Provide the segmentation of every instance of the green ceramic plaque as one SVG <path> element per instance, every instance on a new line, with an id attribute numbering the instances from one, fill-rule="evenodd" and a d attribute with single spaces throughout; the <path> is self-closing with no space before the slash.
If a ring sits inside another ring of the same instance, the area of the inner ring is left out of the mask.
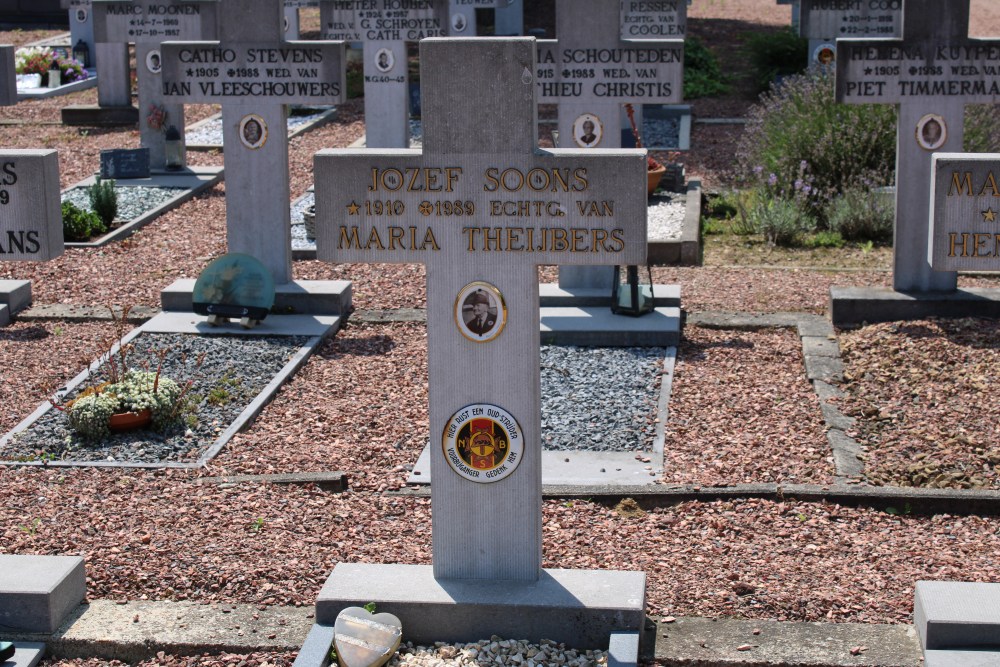
<path id="1" fill-rule="evenodd" d="M 255 320 L 263 320 L 273 305 L 275 297 L 275 289 L 273 279 L 267 268 L 258 260 L 251 256 L 237 253 L 230 253 L 213 260 L 205 269 L 196 281 L 193 293 L 193 307 L 196 314 L 236 318 L 249 318 Z"/>

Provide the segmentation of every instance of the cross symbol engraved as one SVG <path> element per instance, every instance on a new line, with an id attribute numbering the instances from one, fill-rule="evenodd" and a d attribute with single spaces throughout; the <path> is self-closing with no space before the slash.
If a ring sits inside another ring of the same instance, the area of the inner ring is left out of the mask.
<path id="1" fill-rule="evenodd" d="M 423 90 L 424 149 L 324 150 L 315 159 L 317 251 L 321 260 L 336 262 L 420 262 L 426 265 L 427 291 L 434 576 L 440 579 L 478 579 L 537 580 L 541 571 L 541 480 L 538 264 L 637 264 L 646 261 L 645 151 L 637 150 L 544 150 L 536 148 L 535 39 L 430 39 L 420 42 L 421 81 Z M 472 303 L 490 303 L 493 327 L 482 337 L 472 335 Z M 504 440 L 505 449 L 490 453 L 476 432 Z M 362 202 L 360 218 L 344 215 L 347 203 Z"/>

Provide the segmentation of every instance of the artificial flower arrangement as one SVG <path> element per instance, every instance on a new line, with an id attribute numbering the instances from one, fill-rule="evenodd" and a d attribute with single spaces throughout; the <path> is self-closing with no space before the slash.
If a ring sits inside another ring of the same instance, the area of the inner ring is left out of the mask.
<path id="1" fill-rule="evenodd" d="M 16 74 L 40 74 L 44 86 L 49 71 L 53 69 L 59 69 L 62 83 L 70 83 L 88 78 L 89 74 L 79 61 L 43 46 L 21 47 L 15 51 L 15 68 Z"/>

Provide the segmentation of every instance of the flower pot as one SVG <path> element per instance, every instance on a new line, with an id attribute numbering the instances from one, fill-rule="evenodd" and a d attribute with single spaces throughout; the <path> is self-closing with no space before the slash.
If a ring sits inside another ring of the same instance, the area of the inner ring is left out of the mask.
<path id="1" fill-rule="evenodd" d="M 663 176 L 666 172 L 666 166 L 660 165 L 655 169 L 651 169 L 647 171 L 647 191 L 650 196 L 657 188 Z"/>
<path id="2" fill-rule="evenodd" d="M 133 412 L 120 413 L 112 415 L 109 419 L 108 427 L 113 432 L 121 432 L 140 429 L 145 427 L 151 424 L 152 418 L 151 409 L 147 408 L 137 413 Z"/>

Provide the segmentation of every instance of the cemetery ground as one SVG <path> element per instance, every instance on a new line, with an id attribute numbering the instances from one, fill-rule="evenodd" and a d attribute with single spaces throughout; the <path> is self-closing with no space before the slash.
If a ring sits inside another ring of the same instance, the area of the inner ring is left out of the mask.
<path id="1" fill-rule="evenodd" d="M 647 612 L 669 636 L 672 618 L 738 618 L 759 624 L 763 634 L 747 636 L 748 651 L 731 655 L 752 658 L 776 620 L 870 625 L 910 623 L 914 582 L 921 579 L 996 581 L 1000 575 L 1000 526 L 996 501 L 972 503 L 1000 492 L 1000 397 L 991 389 L 1000 367 L 1000 323 L 973 319 L 890 323 L 834 332 L 843 364 L 842 397 L 832 402 L 849 419 L 840 428 L 861 447 L 863 473 L 845 481 L 834 462 L 820 399 L 807 376 L 802 340 L 787 314 L 825 315 L 831 285 L 889 286 L 890 253 L 885 249 L 780 250 L 726 235 L 707 235 L 704 266 L 653 268 L 654 283 L 680 284 L 687 321 L 672 380 L 662 482 L 643 494 L 555 494 L 544 503 L 544 567 L 642 570 L 648 575 Z M 417 265 L 336 265 L 296 260 L 295 278 L 353 280 L 355 314 L 281 390 L 248 430 L 237 435 L 204 469 L 189 471 L 4 466 L 0 471 L 0 553 L 82 555 L 87 561 L 88 600 L 133 605 L 140 624 L 142 601 L 183 600 L 219 610 L 250 604 L 262 614 L 278 606 L 308 608 L 336 562 L 430 563 L 430 497 L 406 485 L 407 474 L 428 439 L 424 269 Z M 209 260 L 225 252 L 225 186 L 223 182 L 125 240 L 99 249 L 69 249 L 60 259 L 40 264 L 0 262 L 0 277 L 32 280 L 34 304 L 73 306 L 97 315 L 108 304 L 158 308 L 160 290 L 179 277 L 194 278 Z M 0 331 L 0 433 L 10 429 L 48 398 L 45 387 L 67 382 L 95 357 L 113 324 L 95 317 L 24 317 Z M 58 123 L 61 106 L 97 102 L 95 89 L 60 98 L 31 101 L 0 110 L 0 145 L 12 148 L 58 147 L 63 188 L 92 174 L 101 149 L 139 146 L 136 129 L 68 128 Z M 718 0 L 691 8 L 691 30 L 720 54 L 743 26 L 773 29 L 788 22 L 788 9 L 767 0 Z M 312 183 L 312 157 L 321 148 L 346 147 L 365 132 L 359 99 L 340 106 L 337 119 L 290 140 L 291 193 L 296 198 Z M 687 165 L 689 178 L 701 178 L 707 190 L 723 186 L 740 125 L 695 125 Z M 823 490 L 845 485 L 854 489 L 958 490 L 970 495 L 931 513 L 908 500 L 823 502 Z M 216 652 L 190 660 L 166 653 L 147 657 L 146 664 L 291 664 L 295 650 L 265 635 L 250 656 Z M 347 472 L 351 491 L 342 493 L 309 484 L 225 481 L 226 476 Z M 720 100 L 695 101 L 695 117 L 739 117 L 749 102 L 740 89 Z M 897 664 L 860 640 L 843 650 L 844 664 Z M 973 24 L 978 34 L 1000 34 L 1000 11 L 972 3 L 982 13 Z M 222 165 L 222 155 L 188 152 L 191 165 Z M 959 286 L 997 286 L 994 278 L 963 274 Z M 208 105 L 190 105 L 185 113 L 189 124 L 215 111 Z M 0 32 L 0 43 L 20 43 L 26 34 Z M 540 278 L 554 282 L 555 267 L 543 267 Z M 803 484 L 816 492 L 796 494 Z"/>

